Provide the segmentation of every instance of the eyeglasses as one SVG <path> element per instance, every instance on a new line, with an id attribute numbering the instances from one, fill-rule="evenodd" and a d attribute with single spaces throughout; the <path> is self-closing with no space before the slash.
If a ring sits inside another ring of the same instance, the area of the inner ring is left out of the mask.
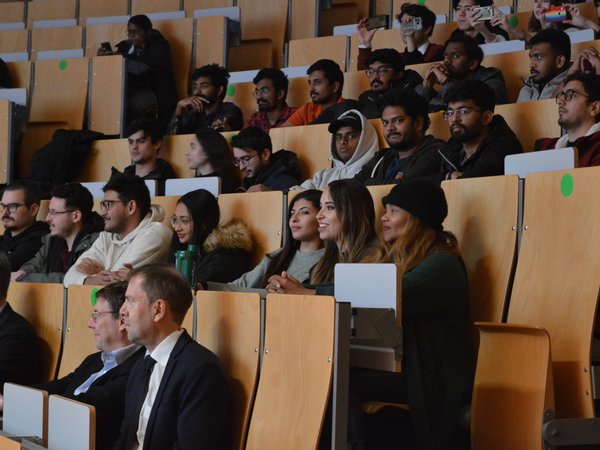
<path id="1" fill-rule="evenodd" d="M 455 110 L 450 109 L 444 112 L 443 115 L 444 119 L 448 120 L 456 115 L 457 117 L 461 118 L 468 115 L 472 112 L 480 112 L 480 110 L 476 109 L 464 108 L 460 108 Z"/>
<path id="2" fill-rule="evenodd" d="M 104 314 L 113 314 L 117 312 L 118 311 L 101 311 L 103 312 L 96 311 L 92 311 L 91 314 L 92 319 L 96 324 L 100 318 L 101 315 Z"/>
<path id="3" fill-rule="evenodd" d="M 336 142 L 347 141 L 352 141 L 358 138 L 360 134 L 352 132 L 351 132 L 349 133 L 344 133 L 346 134 L 338 133 L 340 134 L 335 134 L 335 140 Z"/>
<path id="4" fill-rule="evenodd" d="M 118 200 L 102 200 L 101 202 L 100 200 L 100 205 L 101 209 L 103 209 L 107 211 L 110 211 L 114 203 L 126 203 L 126 202 Z"/>
<path id="5" fill-rule="evenodd" d="M 76 211 L 74 210 L 67 210 L 63 211 L 49 210 L 48 213 L 49 216 L 55 216 L 71 212 Z"/>
<path id="6" fill-rule="evenodd" d="M 369 77 L 373 77 L 376 75 L 380 77 L 384 75 L 389 72 L 393 72 L 395 70 L 392 68 L 384 67 L 380 67 L 376 69 L 374 69 L 370 68 L 364 71 L 368 78 Z"/>
<path id="7" fill-rule="evenodd" d="M 3 213 L 7 211 L 7 209 L 9 213 L 14 214 L 17 210 L 19 207 L 28 206 L 25 204 L 16 203 L 6 204 L 0 203 L 0 209 Z"/>
<path id="8" fill-rule="evenodd" d="M 583 96 L 581 97 L 589 98 L 589 96 L 585 94 L 581 93 L 578 92 L 572 89 L 568 89 L 568 90 L 557 93 L 555 99 L 557 103 L 559 102 L 561 97 L 564 97 L 565 101 L 570 101 L 574 98 L 578 96 Z"/>
<path id="9" fill-rule="evenodd" d="M 192 222 L 191 218 L 187 217 L 179 217 L 173 216 L 171 219 L 170 224 L 171 222 L 172 227 L 176 227 L 178 225 L 187 226 Z"/>
<path id="10" fill-rule="evenodd" d="M 267 87 L 263 87 L 259 89 L 255 89 L 254 93 L 255 97 L 263 97 L 269 95 L 271 91 L 271 89 Z"/>
<path id="11" fill-rule="evenodd" d="M 247 156 L 240 158 L 235 158 L 234 161 L 234 165 L 238 167 L 239 168 L 243 166 L 247 166 L 250 161 L 258 155 L 257 153 L 256 153 L 251 156 Z"/>

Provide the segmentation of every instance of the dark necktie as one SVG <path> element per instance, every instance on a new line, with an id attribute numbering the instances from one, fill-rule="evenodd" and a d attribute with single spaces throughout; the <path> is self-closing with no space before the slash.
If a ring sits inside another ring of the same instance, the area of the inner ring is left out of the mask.
<path id="1" fill-rule="evenodd" d="M 134 409 L 133 408 L 125 449 L 132 449 L 137 443 L 137 435 L 140 412 L 149 389 L 149 381 L 156 361 L 149 354 L 144 359 L 144 367 L 142 375 L 141 391 Z"/>

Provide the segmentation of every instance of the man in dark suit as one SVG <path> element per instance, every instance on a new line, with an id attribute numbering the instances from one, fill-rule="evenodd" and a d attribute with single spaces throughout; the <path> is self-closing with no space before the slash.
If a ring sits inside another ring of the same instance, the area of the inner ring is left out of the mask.
<path id="1" fill-rule="evenodd" d="M 138 345 L 132 344 L 128 339 L 119 311 L 124 302 L 127 282 L 118 282 L 106 286 L 96 293 L 96 302 L 87 325 L 93 332 L 99 352 L 89 355 L 73 372 L 61 379 L 38 385 L 34 387 L 47 391 L 51 394 L 57 394 L 95 406 L 96 410 L 96 446 L 98 450 L 110 449 L 118 437 L 120 425 L 123 419 L 126 383 L 133 366 L 143 355 L 144 350 Z"/>
<path id="2" fill-rule="evenodd" d="M 4 382 L 12 382 L 27 385 L 40 381 L 40 356 L 38 339 L 34 330 L 27 320 L 13 310 L 6 300 L 11 272 L 11 263 L 7 255 L 0 252 L 0 393 L 3 392 Z"/>
<path id="3" fill-rule="evenodd" d="M 226 378 L 215 355 L 192 339 L 181 326 L 187 311 L 192 303 L 192 293 L 184 277 L 172 267 L 161 264 L 151 264 L 130 271 L 126 300 L 121 311 L 130 341 L 146 346 L 146 358 L 135 365 L 128 381 L 126 390 L 125 419 L 122 425 L 120 438 L 113 449 L 137 449 L 150 450 L 179 449 L 200 450 L 204 449 L 219 450 L 231 449 L 231 399 Z"/>

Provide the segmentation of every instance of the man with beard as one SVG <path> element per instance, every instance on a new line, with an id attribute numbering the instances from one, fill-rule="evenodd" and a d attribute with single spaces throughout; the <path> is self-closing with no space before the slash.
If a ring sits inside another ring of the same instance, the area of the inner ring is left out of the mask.
<path id="1" fill-rule="evenodd" d="M 429 108 L 431 112 L 446 109 L 447 105 L 446 93 L 455 82 L 463 80 L 480 80 L 490 87 L 494 92 L 497 104 L 507 103 L 508 96 L 505 81 L 501 71 L 497 68 L 480 66 L 484 56 L 482 50 L 474 39 L 463 34 L 455 34 L 445 43 L 444 56 L 444 61 L 432 64 L 427 70 L 422 84 L 414 89 L 429 102 Z M 438 92 L 434 88 L 438 85 L 442 87 Z"/>
<path id="2" fill-rule="evenodd" d="M 358 102 L 353 100 L 347 101 L 341 96 L 344 82 L 344 76 L 342 71 L 337 63 L 328 59 L 320 59 L 313 64 L 307 69 L 309 93 L 312 101 L 301 106 L 282 126 L 298 126 L 316 123 L 329 123 L 335 120 L 343 113 L 351 109 L 356 109 L 359 107 Z"/>
<path id="3" fill-rule="evenodd" d="M 125 168 L 123 172 L 129 174 L 138 176 L 145 180 L 156 180 L 158 185 L 157 191 L 157 195 L 164 195 L 165 183 L 167 179 L 176 178 L 176 174 L 170 164 L 163 159 L 157 157 L 163 142 L 163 128 L 160 123 L 154 120 L 144 119 L 132 123 L 126 132 L 131 159 L 133 163 Z"/>
<path id="4" fill-rule="evenodd" d="M 493 90 L 486 84 L 479 80 L 465 80 L 453 84 L 447 92 L 446 97 L 448 104 L 448 109 L 444 113 L 444 117 L 448 122 L 452 136 L 441 152 L 442 162 L 442 168 L 437 177 L 438 181 L 452 179 L 500 175 L 504 173 L 504 157 L 509 154 L 522 153 L 523 149 L 515 134 L 500 115 L 494 115 L 495 99 Z"/>
<path id="5" fill-rule="evenodd" d="M 33 258 L 42 245 L 42 237 L 48 233 L 50 227 L 44 222 L 35 220 L 41 203 L 39 195 L 34 185 L 25 181 L 16 181 L 6 186 L 2 195 L 0 206 L 5 233 L 0 237 L 0 251 L 8 256 L 13 272 L 19 270 L 22 265 Z"/>
<path id="6" fill-rule="evenodd" d="M 598 120 L 600 116 L 600 76 L 592 73 L 577 73 L 566 77 L 563 90 L 556 95 L 556 100 L 558 104 L 559 125 L 567 131 L 561 138 L 552 138 L 540 139 L 536 144 L 536 149 L 548 149 L 568 147 L 576 147 L 578 151 L 579 167 L 600 166 L 600 124 Z"/>
<path id="7" fill-rule="evenodd" d="M 148 188 L 139 176 L 118 173 L 113 175 L 103 188 L 104 196 L 100 204 L 101 215 L 104 220 L 104 229 L 90 248 L 81 255 L 65 275 L 64 284 L 67 287 L 72 284 L 106 285 L 118 281 L 124 281 L 131 269 L 154 262 L 166 261 L 170 242 L 172 237 L 172 231 L 161 223 L 164 215 L 163 209 L 151 206 Z"/>
<path id="8" fill-rule="evenodd" d="M 288 81 L 287 77 L 281 70 L 272 68 L 263 68 L 258 73 L 253 80 L 255 87 L 255 94 L 258 110 L 250 118 L 246 124 L 245 128 L 253 126 L 261 129 L 266 132 L 273 128 L 281 126 L 297 109 L 287 105 L 286 100 L 288 89 Z"/>
<path id="9" fill-rule="evenodd" d="M 427 104 L 425 100 L 413 91 L 409 90 L 402 90 L 389 93 L 381 98 L 381 118 L 386 141 L 390 147 L 379 151 L 353 178 L 358 182 L 368 185 L 374 185 L 396 183 L 403 180 L 424 177 L 429 177 L 439 172 L 440 162 L 439 150 L 444 146 L 444 142 L 425 133 L 430 123 Z"/>
<path id="10" fill-rule="evenodd" d="M 383 95 L 393 90 L 409 89 L 412 90 L 423 81 L 420 75 L 416 72 L 412 70 L 405 70 L 402 56 L 396 49 L 386 48 L 373 51 L 367 61 L 368 68 L 365 72 L 369 80 L 371 90 L 363 92 L 360 96 L 359 100 L 361 111 L 367 118 L 376 118 L 380 116 L 380 110 L 378 106 L 378 102 Z"/>
<path id="11" fill-rule="evenodd" d="M 224 102 L 230 75 L 226 69 L 215 64 L 209 64 L 195 70 L 192 74 L 192 96 L 179 100 L 176 106 L 175 112 L 170 125 L 170 134 L 190 134 L 202 129 L 212 128 L 218 131 L 231 131 L 240 130 L 243 125 L 243 118 L 241 110 L 234 104 L 230 102 Z"/>
<path id="12" fill-rule="evenodd" d="M 553 98 L 561 86 L 567 74 L 571 56 L 571 46 L 569 37 L 565 32 L 551 28 L 539 31 L 529 42 L 530 77 L 524 81 L 525 86 L 520 91 L 517 102 Z"/>

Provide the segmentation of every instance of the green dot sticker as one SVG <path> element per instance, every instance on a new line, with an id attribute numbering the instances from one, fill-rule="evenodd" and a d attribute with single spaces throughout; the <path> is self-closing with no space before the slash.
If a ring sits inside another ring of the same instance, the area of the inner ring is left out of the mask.
<path id="1" fill-rule="evenodd" d="M 417 4 L 418 3 L 420 5 L 425 5 L 425 0 L 418 0 Z"/>
<path id="2" fill-rule="evenodd" d="M 508 20 L 509 25 L 514 28 L 519 24 L 519 20 L 517 16 L 513 15 L 514 16 L 510 16 L 510 17 Z"/>
<path id="3" fill-rule="evenodd" d="M 233 85 L 229 85 L 227 88 L 227 96 L 232 97 L 234 96 L 236 91 L 236 87 Z"/>
<path id="4" fill-rule="evenodd" d="M 61 60 L 59 63 L 59 69 L 63 71 L 67 69 L 68 64 L 66 60 Z"/>
<path id="5" fill-rule="evenodd" d="M 90 297 L 90 301 L 92 306 L 95 307 L 97 303 L 97 296 L 98 288 L 94 288 L 91 290 Z"/>
<path id="6" fill-rule="evenodd" d="M 561 192 L 564 197 L 568 197 L 572 194 L 574 187 L 574 181 L 571 175 L 569 174 L 565 174 L 562 178 L 560 184 L 560 186 Z"/>

